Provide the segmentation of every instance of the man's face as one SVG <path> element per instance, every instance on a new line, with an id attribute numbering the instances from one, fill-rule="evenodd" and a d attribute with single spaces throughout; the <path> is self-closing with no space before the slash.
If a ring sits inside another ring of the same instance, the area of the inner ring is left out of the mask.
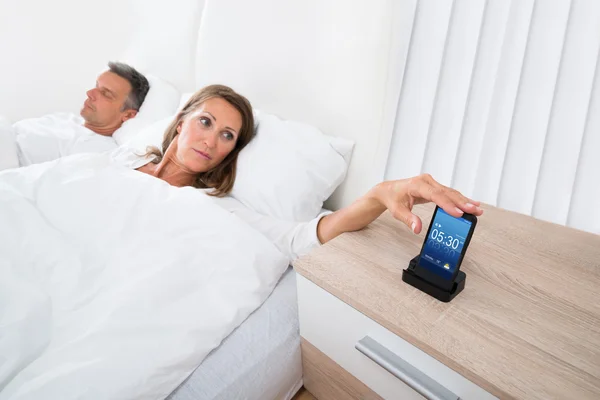
<path id="1" fill-rule="evenodd" d="M 127 80 L 112 72 L 106 71 L 97 78 L 96 87 L 87 91 L 87 97 L 81 110 L 80 114 L 89 126 L 101 128 L 111 128 L 118 129 L 124 121 L 135 116 L 138 113 L 134 110 L 128 109 L 122 111 L 125 102 L 131 90 L 131 85 Z"/>

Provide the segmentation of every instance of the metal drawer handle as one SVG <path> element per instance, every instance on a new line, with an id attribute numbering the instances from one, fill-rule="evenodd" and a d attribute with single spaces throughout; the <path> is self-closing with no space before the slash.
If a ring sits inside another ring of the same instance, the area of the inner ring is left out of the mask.
<path id="1" fill-rule="evenodd" d="M 356 343 L 355 348 L 386 370 L 401 380 L 413 389 L 428 399 L 433 400 L 459 400 L 459 397 L 412 365 L 369 336 L 366 336 Z"/>

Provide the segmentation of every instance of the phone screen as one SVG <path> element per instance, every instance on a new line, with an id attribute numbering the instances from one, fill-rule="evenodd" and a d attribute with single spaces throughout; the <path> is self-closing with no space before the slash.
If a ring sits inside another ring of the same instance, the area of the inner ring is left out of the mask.
<path id="1" fill-rule="evenodd" d="M 436 212 L 420 255 L 419 266 L 447 280 L 452 279 L 462 259 L 461 255 L 466 241 L 472 226 L 472 222 L 463 218 L 454 217 L 448 214 L 442 208 L 438 208 Z"/>

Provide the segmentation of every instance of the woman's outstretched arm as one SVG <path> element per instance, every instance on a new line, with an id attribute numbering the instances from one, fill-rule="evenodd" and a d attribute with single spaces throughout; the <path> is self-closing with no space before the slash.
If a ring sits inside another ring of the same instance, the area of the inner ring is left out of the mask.
<path id="1" fill-rule="evenodd" d="M 388 208 L 394 217 L 405 224 L 416 234 L 420 233 L 423 224 L 420 218 L 411 212 L 413 205 L 433 202 L 442 208 L 449 214 L 456 217 L 460 216 L 465 212 L 479 216 L 484 212 L 479 207 L 480 203 L 463 196 L 460 192 L 442 185 L 436 181 L 427 173 L 413 178 L 383 182 L 375 186 L 365 195 L 357 200 L 352 204 L 322 218 L 317 227 L 317 234 L 319 241 L 323 244 L 345 232 L 360 230 L 380 216 Z"/>

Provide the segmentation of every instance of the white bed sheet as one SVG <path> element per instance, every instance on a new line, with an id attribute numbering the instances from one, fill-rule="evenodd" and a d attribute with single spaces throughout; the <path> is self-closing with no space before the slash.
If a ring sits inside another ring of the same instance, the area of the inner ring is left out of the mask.
<path id="1" fill-rule="evenodd" d="M 10 122 L 7 118 L 0 115 L 0 170 L 19 167 L 16 142 L 14 133 Z"/>
<path id="2" fill-rule="evenodd" d="M 235 330 L 223 341 L 221 345 L 210 353 L 199 367 L 169 396 L 169 400 L 185 400 L 274 399 L 290 400 L 303 384 L 301 359 L 295 272 L 289 267 L 268 299 Z"/>
<path id="3" fill-rule="evenodd" d="M 201 192 L 192 188 L 175 188 L 165 182 L 126 168 L 106 153 L 73 155 L 47 163 L 2 171 L 0 175 L 0 334 L 0 399 L 164 399 L 237 327 L 268 298 L 289 266 L 288 260 L 264 237 Z"/>

